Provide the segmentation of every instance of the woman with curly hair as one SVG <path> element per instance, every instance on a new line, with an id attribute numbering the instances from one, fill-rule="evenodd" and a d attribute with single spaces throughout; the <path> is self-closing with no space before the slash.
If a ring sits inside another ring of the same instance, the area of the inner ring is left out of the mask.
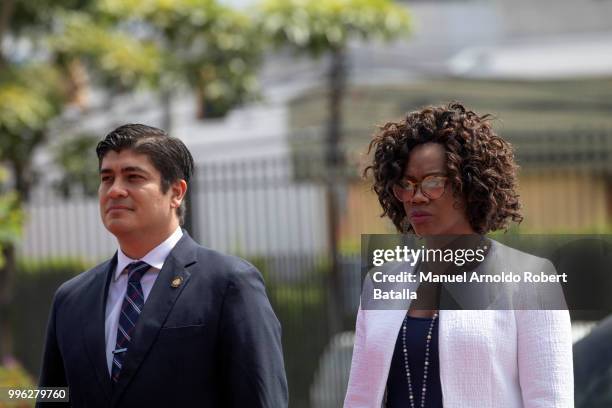
<path id="1" fill-rule="evenodd" d="M 496 310 L 453 310 L 440 307 L 439 299 L 423 308 L 422 299 L 410 303 L 406 310 L 373 310 L 364 305 L 364 296 L 357 317 L 354 349 L 345 408 L 449 407 L 466 408 L 573 407 L 573 389 L 571 327 L 568 310 L 532 310 L 501 307 Z M 487 241 L 485 260 L 504 260 L 521 267 L 546 264 L 545 260 L 510 248 L 483 236 L 488 232 L 508 228 L 509 222 L 521 222 L 519 197 L 517 193 L 516 169 L 512 147 L 492 130 L 489 115 L 480 116 L 457 102 L 444 106 L 432 106 L 408 114 L 404 120 L 388 123 L 381 127 L 370 144 L 369 152 L 374 151 L 373 161 L 363 173 L 367 176 L 371 171 L 374 181 L 373 188 L 383 209 L 383 216 L 388 216 L 399 232 L 415 234 L 420 237 L 475 236 Z"/>

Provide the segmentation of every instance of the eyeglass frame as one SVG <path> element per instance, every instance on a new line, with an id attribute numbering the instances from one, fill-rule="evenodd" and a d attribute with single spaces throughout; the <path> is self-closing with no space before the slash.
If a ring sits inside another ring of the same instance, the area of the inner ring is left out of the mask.
<path id="1" fill-rule="evenodd" d="M 400 188 L 405 191 L 406 189 L 399 183 L 395 183 L 392 188 L 393 195 L 399 202 L 403 203 L 413 199 L 419 189 L 424 196 L 431 200 L 436 200 L 440 198 L 444 195 L 446 191 L 446 187 L 448 183 L 448 176 L 444 174 L 430 174 L 421 179 L 420 181 L 416 182 L 409 180 L 405 180 L 414 185 L 414 191 L 411 197 L 407 200 L 402 201 L 397 195 L 395 191 L 396 186 Z M 442 192 L 439 197 L 434 198 L 430 197 L 422 188 L 422 183 L 429 178 L 440 178 L 444 179 L 444 183 Z"/>

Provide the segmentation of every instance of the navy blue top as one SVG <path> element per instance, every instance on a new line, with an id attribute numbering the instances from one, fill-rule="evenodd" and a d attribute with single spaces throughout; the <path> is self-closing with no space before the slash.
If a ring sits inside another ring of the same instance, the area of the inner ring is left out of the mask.
<path id="1" fill-rule="evenodd" d="M 415 407 L 421 407 L 421 398 L 423 379 L 426 343 L 426 336 L 433 318 L 421 318 L 406 316 L 406 342 L 413 395 Z M 387 408 L 403 408 L 410 407 L 409 400 L 409 393 L 404 359 L 402 335 L 402 328 L 400 328 L 397 339 L 387 382 Z M 430 348 L 427 387 L 424 406 L 428 408 L 442 408 L 442 395 L 439 371 L 438 334 L 438 320 L 437 318 L 432 331 L 432 338 L 430 342 Z"/>

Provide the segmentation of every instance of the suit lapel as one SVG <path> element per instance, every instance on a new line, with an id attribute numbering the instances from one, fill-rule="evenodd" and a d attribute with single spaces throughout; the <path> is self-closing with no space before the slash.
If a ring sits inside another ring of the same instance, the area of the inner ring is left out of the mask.
<path id="1" fill-rule="evenodd" d="M 124 360 L 118 381 L 113 389 L 112 406 L 116 404 L 137 371 L 157 337 L 158 333 L 183 289 L 188 285 L 190 274 L 186 269 L 196 262 L 196 244 L 185 231 L 183 236 L 170 253 L 163 266 L 146 301 L 135 328 L 129 348 Z M 181 281 L 178 286 L 172 282 L 177 279 Z"/>
<path id="2" fill-rule="evenodd" d="M 94 369 L 96 376 L 106 398 L 109 402 L 112 388 L 108 371 L 106 356 L 105 339 L 105 310 L 109 279 L 115 268 L 116 264 L 117 254 L 111 260 L 97 267 L 93 272 L 94 277 L 90 289 L 86 291 L 89 295 L 85 300 L 85 305 L 81 312 L 82 324 L 85 344 L 87 352 Z"/>

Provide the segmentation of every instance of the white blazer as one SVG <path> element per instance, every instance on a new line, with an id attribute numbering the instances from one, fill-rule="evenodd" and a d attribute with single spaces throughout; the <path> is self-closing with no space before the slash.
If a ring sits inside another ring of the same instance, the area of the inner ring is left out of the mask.
<path id="1" fill-rule="evenodd" d="M 566 408 L 574 406 L 573 391 L 572 341 L 569 314 L 567 310 L 439 310 L 439 349 L 440 377 L 444 408 Z M 406 310 L 364 310 L 360 307 L 357 318 L 355 340 L 349 382 L 344 404 L 344 408 L 374 408 L 383 407 L 387 380 L 396 341 Z M 489 255 L 516 258 L 518 252 L 494 241 Z M 520 252 L 522 260 L 544 260 Z"/>

